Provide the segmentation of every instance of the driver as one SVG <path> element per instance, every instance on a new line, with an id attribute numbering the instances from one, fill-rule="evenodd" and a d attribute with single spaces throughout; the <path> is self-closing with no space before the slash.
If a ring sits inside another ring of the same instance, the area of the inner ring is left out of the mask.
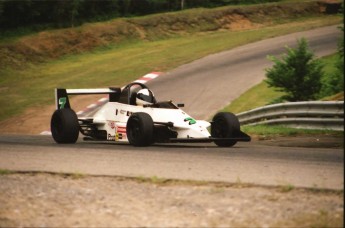
<path id="1" fill-rule="evenodd" d="M 153 92 L 151 90 L 144 88 L 146 89 L 142 89 L 137 92 L 136 100 L 136 104 L 142 106 L 148 104 L 152 104 L 156 103 Z"/>

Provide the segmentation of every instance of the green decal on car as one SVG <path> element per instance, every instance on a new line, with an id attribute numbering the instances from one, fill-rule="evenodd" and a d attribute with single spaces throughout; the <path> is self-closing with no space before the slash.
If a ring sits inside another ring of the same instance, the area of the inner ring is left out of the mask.
<path id="1" fill-rule="evenodd" d="M 196 120 L 190 117 L 188 117 L 183 120 L 185 121 L 189 121 L 189 125 L 195 124 L 196 122 Z"/>
<path id="2" fill-rule="evenodd" d="M 66 97 L 62 97 L 58 99 L 60 100 L 58 102 L 60 106 L 60 109 L 63 109 L 65 107 L 66 101 L 67 100 Z"/>

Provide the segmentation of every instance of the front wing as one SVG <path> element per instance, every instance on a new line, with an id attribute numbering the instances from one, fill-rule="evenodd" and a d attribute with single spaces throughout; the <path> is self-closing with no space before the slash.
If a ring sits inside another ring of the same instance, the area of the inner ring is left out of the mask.
<path id="1" fill-rule="evenodd" d="M 247 142 L 251 141 L 251 137 L 245 133 L 241 131 L 237 133 L 236 137 L 228 138 L 217 138 L 213 137 L 203 138 L 173 138 L 169 139 L 170 142 L 189 143 L 197 143 L 221 141 L 238 141 Z"/>

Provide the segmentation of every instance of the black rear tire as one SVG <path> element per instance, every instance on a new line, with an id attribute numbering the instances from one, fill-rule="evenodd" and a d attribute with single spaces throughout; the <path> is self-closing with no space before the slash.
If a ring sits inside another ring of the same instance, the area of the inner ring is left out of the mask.
<path id="1" fill-rule="evenodd" d="M 152 144 L 153 142 L 153 130 L 154 126 L 153 121 L 150 115 L 146 113 L 140 112 L 136 113 L 133 113 L 129 118 L 127 122 L 126 129 L 128 140 L 131 145 L 141 147 L 148 146 Z"/>
<path id="2" fill-rule="evenodd" d="M 232 113 L 226 112 L 221 112 L 216 114 L 213 118 L 211 128 L 211 136 L 215 138 L 232 138 L 236 136 L 236 133 L 240 131 L 240 124 L 237 117 Z M 215 144 L 221 147 L 229 147 L 233 146 L 238 142 L 235 140 L 226 140 L 222 141 L 222 140 L 218 141 L 218 139 L 215 143 Z"/>
<path id="3" fill-rule="evenodd" d="M 79 134 L 79 127 L 78 118 L 76 114 L 73 110 L 68 108 L 63 108 L 65 109 L 59 109 L 54 112 L 51 119 L 51 130 L 53 138 L 57 143 L 71 144 L 76 142 L 78 138 Z"/>

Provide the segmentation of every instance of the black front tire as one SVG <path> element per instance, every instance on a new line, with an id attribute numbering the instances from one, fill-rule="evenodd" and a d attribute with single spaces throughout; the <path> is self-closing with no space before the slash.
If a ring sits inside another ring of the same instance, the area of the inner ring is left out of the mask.
<path id="1" fill-rule="evenodd" d="M 221 112 L 216 114 L 213 118 L 211 128 L 211 136 L 214 138 L 233 138 L 237 135 L 235 134 L 240 131 L 240 124 L 237 117 L 232 113 L 226 112 Z M 216 140 L 215 144 L 221 147 L 229 147 L 233 146 L 238 142 L 235 140 Z"/>
<path id="2" fill-rule="evenodd" d="M 153 132 L 154 126 L 153 121 L 150 115 L 146 113 L 140 112 L 136 113 L 133 113 L 129 118 L 127 122 L 126 128 L 128 140 L 131 145 L 141 147 L 148 146 L 152 144 L 153 142 Z"/>
<path id="3" fill-rule="evenodd" d="M 54 112 L 51 119 L 51 130 L 53 138 L 57 143 L 71 144 L 76 142 L 78 138 L 79 134 L 79 127 L 78 118 L 76 114 L 73 110 L 68 108 L 63 108 L 65 109 L 59 109 Z"/>

